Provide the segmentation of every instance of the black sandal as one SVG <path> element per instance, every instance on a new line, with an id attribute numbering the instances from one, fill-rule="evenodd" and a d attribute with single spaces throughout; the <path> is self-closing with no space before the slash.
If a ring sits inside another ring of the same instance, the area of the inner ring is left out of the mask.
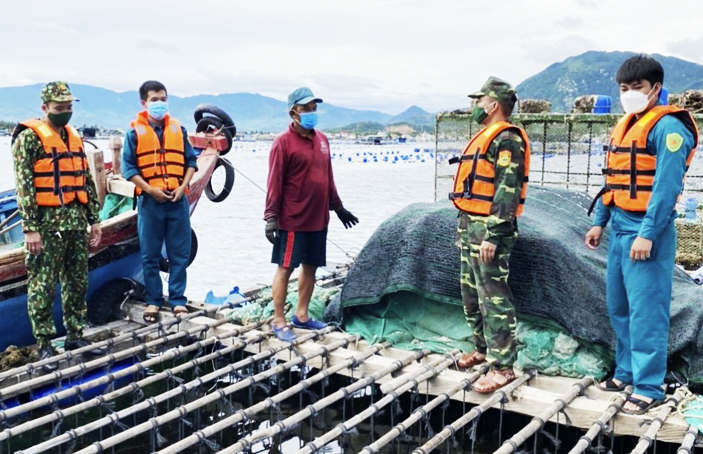
<path id="1" fill-rule="evenodd" d="M 648 402 L 631 396 L 627 398 L 627 402 L 629 402 L 635 405 L 640 409 L 636 410 L 626 410 L 624 407 L 621 409 L 622 413 L 630 415 L 642 415 L 646 413 L 651 409 L 662 404 L 664 402 L 661 400 L 656 400 L 654 399 L 650 402 Z"/>
<path id="2" fill-rule="evenodd" d="M 600 383 L 598 384 L 598 388 L 604 391 L 609 392 L 619 392 L 624 390 L 628 385 L 623 382 L 621 382 L 618 386 L 614 381 L 612 377 L 604 381 L 604 385 Z"/>

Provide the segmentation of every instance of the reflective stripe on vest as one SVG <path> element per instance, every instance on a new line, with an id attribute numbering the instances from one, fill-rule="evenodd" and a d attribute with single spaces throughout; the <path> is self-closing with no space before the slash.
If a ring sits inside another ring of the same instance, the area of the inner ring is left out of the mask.
<path id="1" fill-rule="evenodd" d="M 131 127 L 135 130 L 137 141 L 136 158 L 141 177 L 150 185 L 165 190 L 174 190 L 179 187 L 185 174 L 185 159 L 184 138 L 180 123 L 176 120 L 167 115 L 164 119 L 163 130 L 163 145 L 149 122 L 147 112 L 143 111 L 139 113 L 136 119 L 132 122 Z M 141 194 L 141 189 L 136 188 L 137 195 Z"/>
<path id="2" fill-rule="evenodd" d="M 657 158 L 654 152 L 647 149 L 647 139 L 650 132 L 659 120 L 666 115 L 673 115 L 680 119 L 693 135 L 695 143 L 693 149 L 689 150 L 686 162 L 686 171 L 690 165 L 698 143 L 698 132 L 696 122 L 688 111 L 674 106 L 655 106 L 643 115 L 632 124 L 634 118 L 634 114 L 628 114 L 619 121 L 614 128 L 609 145 L 603 172 L 605 176 L 605 185 L 603 191 L 603 204 L 608 205 L 613 205 L 628 211 L 645 212 L 651 196 L 656 170 L 656 164 Z"/>
<path id="3" fill-rule="evenodd" d="M 65 126 L 68 143 L 64 142 L 59 133 L 58 133 L 42 120 L 31 119 L 20 123 L 24 127 L 32 129 L 39 138 L 44 149 L 44 155 L 34 163 L 34 183 L 36 194 L 35 198 L 38 206 L 49 206 L 56 207 L 71 203 L 76 200 L 84 204 L 88 204 L 88 196 L 86 186 L 86 173 L 89 169 L 81 138 L 77 131 L 70 125 Z"/>
<path id="4" fill-rule="evenodd" d="M 448 195 L 458 209 L 473 214 L 490 215 L 495 191 L 494 180 L 495 176 L 494 165 L 486 159 L 486 152 L 495 138 L 502 132 L 508 129 L 514 129 L 519 133 L 525 144 L 525 173 L 520 198 L 520 202 L 515 215 L 520 216 L 523 211 L 527 189 L 530 160 L 530 149 L 528 137 L 523 129 L 510 123 L 503 121 L 494 124 L 483 129 L 470 141 L 459 160 L 459 165 L 454 183 L 454 191 Z"/>

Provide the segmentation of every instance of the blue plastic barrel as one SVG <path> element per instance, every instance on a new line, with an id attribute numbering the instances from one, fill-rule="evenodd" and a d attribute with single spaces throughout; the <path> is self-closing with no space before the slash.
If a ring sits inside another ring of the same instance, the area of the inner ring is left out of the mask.
<path id="1" fill-rule="evenodd" d="M 685 218 L 689 220 L 693 220 L 697 219 L 697 213 L 698 203 L 695 198 L 688 198 L 685 203 L 684 207 L 685 213 Z"/>
<path id="2" fill-rule="evenodd" d="M 597 95 L 594 103 L 593 112 L 595 114 L 606 114 L 611 112 L 612 100 L 611 96 L 603 95 Z"/>

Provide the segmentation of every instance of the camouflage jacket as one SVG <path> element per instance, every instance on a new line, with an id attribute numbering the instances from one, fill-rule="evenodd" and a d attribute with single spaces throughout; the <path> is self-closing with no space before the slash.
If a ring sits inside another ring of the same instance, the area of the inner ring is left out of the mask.
<path id="1" fill-rule="evenodd" d="M 99 222 L 99 216 L 100 206 L 92 176 L 88 171 L 86 178 L 86 183 L 89 202 L 85 205 L 75 201 L 65 206 L 59 207 L 38 206 L 35 199 L 34 170 L 34 164 L 39 157 L 44 154 L 44 149 L 38 136 L 29 128 L 19 134 L 12 148 L 15 177 L 16 192 L 18 208 L 23 220 L 23 231 L 28 232 L 45 232 L 79 230 L 85 230 L 87 226 Z M 67 138 L 65 130 L 61 130 L 61 138 L 66 142 Z"/>
<path id="2" fill-rule="evenodd" d="M 488 228 L 484 240 L 497 245 L 502 237 L 512 236 L 517 230 L 516 213 L 519 203 L 525 171 L 525 151 L 526 145 L 519 134 L 511 130 L 507 130 L 502 132 L 492 141 L 486 154 L 486 159 L 493 164 L 495 173 L 494 182 L 495 190 L 491 212 L 488 216 L 465 214 L 471 222 L 484 222 Z M 511 163 L 506 166 L 495 165 L 497 157 L 501 151 L 511 151 Z"/>

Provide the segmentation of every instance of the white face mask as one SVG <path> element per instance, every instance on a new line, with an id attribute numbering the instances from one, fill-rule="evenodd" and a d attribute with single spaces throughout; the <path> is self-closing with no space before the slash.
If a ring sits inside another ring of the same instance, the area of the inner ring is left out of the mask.
<path id="1" fill-rule="evenodd" d="M 649 94 L 644 93 L 636 90 L 630 90 L 620 95 L 620 99 L 624 112 L 628 114 L 638 114 L 645 110 L 649 104 L 650 100 L 649 96 L 654 92 L 655 88 L 653 87 Z"/>

